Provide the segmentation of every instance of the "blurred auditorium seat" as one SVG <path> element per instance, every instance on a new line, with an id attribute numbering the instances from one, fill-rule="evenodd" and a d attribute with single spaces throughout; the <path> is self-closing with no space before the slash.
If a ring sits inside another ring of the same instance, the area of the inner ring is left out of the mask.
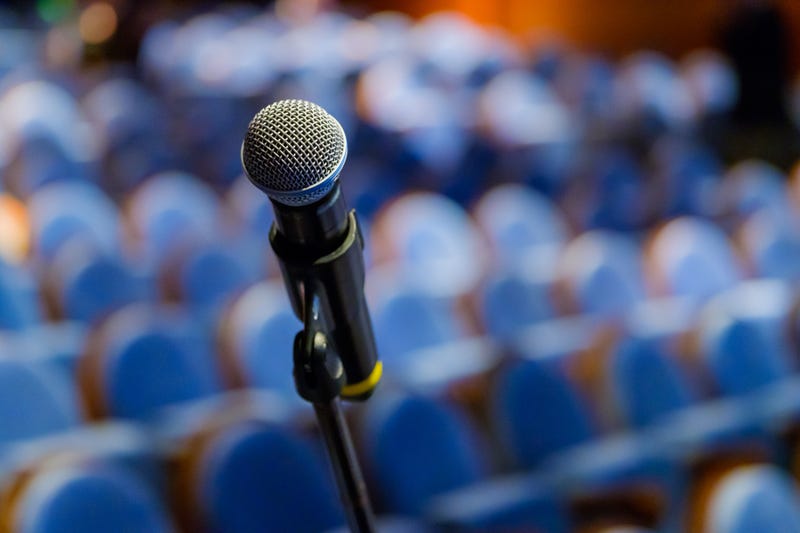
<path id="1" fill-rule="evenodd" d="M 399 283 L 374 290 L 383 294 L 375 297 L 376 303 L 372 309 L 372 318 L 376 341 L 379 352 L 389 367 L 402 366 L 405 356 L 416 350 L 445 344 L 462 338 L 468 331 L 466 319 L 458 310 L 455 302 L 449 298 L 441 298 L 413 287 L 406 287 Z M 385 283 L 381 280 L 373 282 L 375 286 Z"/>
<path id="2" fill-rule="evenodd" d="M 393 393 L 387 390 L 368 403 L 360 438 L 364 450 L 366 475 L 375 481 L 377 489 L 376 497 L 390 512 L 413 516 L 422 516 L 432 497 L 479 481 L 486 476 L 488 465 L 484 456 L 485 450 L 474 427 L 456 407 L 434 398 L 416 394 Z M 413 433 L 414 439 L 404 438 Z"/>
<path id="3" fill-rule="evenodd" d="M 92 416 L 137 419 L 146 419 L 157 414 L 160 409 L 170 405 L 201 399 L 221 391 L 221 379 L 213 346 L 213 332 L 206 331 L 202 323 L 183 310 L 151 304 L 134 304 L 118 310 L 101 323 L 92 333 L 81 359 L 79 368 L 82 392 L 87 399 Z"/>
<path id="4" fill-rule="evenodd" d="M 172 521 L 158 495 L 139 479 L 137 474 L 101 461 L 82 460 L 55 457 L 39 465 L 16 482 L 12 492 L 5 498 L 4 526 L 14 531 L 65 533 L 74 531 L 95 532 L 119 531 L 165 533 L 175 531 Z"/>
<path id="5" fill-rule="evenodd" d="M 655 142 L 648 156 L 648 163 L 651 167 L 651 179 L 655 180 L 652 194 L 657 196 L 651 215 L 659 218 L 683 216 L 717 217 L 726 210 L 725 203 L 720 194 L 723 168 L 717 154 L 709 147 L 692 139 L 685 139 L 679 136 L 667 136 Z"/>
<path id="6" fill-rule="evenodd" d="M 146 180 L 131 196 L 126 211 L 128 224 L 138 253 L 150 263 L 159 264 L 173 247 L 212 240 L 219 234 L 220 201 L 210 187 L 196 177 L 185 173 L 169 171 L 157 174 Z"/>
<path id="7" fill-rule="evenodd" d="M 681 131 L 690 125 L 692 117 L 692 107 L 688 88 L 683 79 L 679 76 L 674 63 L 663 54 L 652 51 L 636 52 L 625 58 L 619 68 L 619 77 L 624 82 L 617 85 L 616 103 L 620 105 L 623 118 L 631 128 L 644 138 L 652 138 L 666 131 Z"/>
<path id="8" fill-rule="evenodd" d="M 93 132 L 73 95 L 57 84 L 23 75 L 14 83 L 6 83 L 0 96 L 0 115 L 9 145 L 3 149 L 8 154 L 3 177 L 4 186 L 18 195 L 26 197 L 42 185 L 55 181 L 91 179 L 94 175 L 94 164 L 98 155 L 94 145 Z"/>
<path id="9" fill-rule="evenodd" d="M 404 196 L 394 201 L 378 214 L 372 228 L 372 246 L 376 264 L 389 263 L 396 265 L 398 280 L 415 284 L 427 294 L 443 297 L 454 297 L 466 294 L 475 288 L 485 270 L 485 256 L 482 252 L 484 244 L 474 223 L 463 208 L 446 197 L 430 193 L 418 193 Z"/>
<path id="10" fill-rule="evenodd" d="M 600 230 L 585 232 L 566 246 L 559 261 L 558 272 L 565 286 L 569 301 L 578 312 L 613 317 L 631 309 L 646 298 L 641 261 L 641 254 L 636 243 L 623 234 Z"/>
<path id="11" fill-rule="evenodd" d="M 515 265 L 534 266 L 535 262 L 546 263 L 541 268 L 552 265 L 546 264 L 548 259 L 553 260 L 557 251 L 565 244 L 568 238 L 568 230 L 562 215 L 548 199 L 530 188 L 517 184 L 508 184 L 495 187 L 486 192 L 473 209 L 473 214 L 479 227 L 486 235 L 492 248 L 491 258 L 498 266 Z"/>
<path id="12" fill-rule="evenodd" d="M 166 300 L 179 302 L 188 309 L 207 315 L 212 320 L 217 312 L 235 296 L 264 275 L 262 258 L 237 249 L 239 244 L 224 243 L 194 242 L 179 246 L 166 253 L 159 282 Z"/>
<path id="13" fill-rule="evenodd" d="M 727 237 L 720 228 L 709 221 L 691 217 L 680 217 L 669 222 L 654 233 L 647 247 L 645 260 L 646 276 L 650 285 L 657 294 L 687 296 L 702 300 L 733 286 L 743 278 L 742 266 Z"/>
<path id="14" fill-rule="evenodd" d="M 4 330 L 21 331 L 36 325 L 42 321 L 44 314 L 40 299 L 40 288 L 30 271 L 22 267 L 10 264 L 0 260 L 0 299 L 0 327 Z"/>
<path id="15" fill-rule="evenodd" d="M 581 214 L 580 221 L 586 229 L 605 229 L 623 231 L 631 231 L 642 227 L 649 213 L 651 200 L 646 193 L 643 178 L 643 172 L 632 155 L 627 150 L 611 150 L 598 155 L 594 167 L 587 176 L 591 193 Z"/>
<path id="16" fill-rule="evenodd" d="M 479 296 L 480 311 L 483 327 L 490 336 L 502 341 L 512 338 L 526 327 L 548 319 L 555 318 L 558 313 L 556 297 L 556 277 L 551 273 L 537 272 L 534 267 L 523 264 L 498 268 L 484 280 Z"/>
<path id="17" fill-rule="evenodd" d="M 598 433 L 597 423 L 583 394 L 557 366 L 559 362 L 553 360 L 573 356 L 571 352 L 533 354 L 528 358 L 512 362 L 500 372 L 491 394 L 492 409 L 492 421 L 500 439 L 507 447 L 515 463 L 524 468 L 534 468 L 550 455 L 575 445 L 591 440 Z"/>
<path id="18" fill-rule="evenodd" d="M 701 315 L 700 338 L 700 354 L 712 377 L 715 385 L 722 394 L 735 395 L 747 394 L 786 378 L 793 372 L 794 362 L 790 352 L 788 335 L 790 315 L 793 304 L 791 289 L 781 281 L 771 280 L 761 280 L 744 283 L 719 295 L 709 302 Z"/>
<path id="19" fill-rule="evenodd" d="M 0 410 L 5 422 L 0 429 L 0 444 L 6 446 L 10 443 L 61 432 L 79 426 L 83 418 L 82 407 L 71 377 L 67 371 L 46 361 L 27 360 L 24 353 L 9 353 L 0 358 L 0 380 L 4 392 L 0 397 Z"/>
<path id="20" fill-rule="evenodd" d="M 257 246 L 259 242 L 263 244 L 273 220 L 273 211 L 267 196 L 253 194 L 252 185 L 246 176 L 242 176 L 232 184 L 227 193 L 227 201 L 235 219 L 235 223 L 240 225 L 242 231 L 255 237 L 253 244 Z"/>
<path id="21" fill-rule="evenodd" d="M 62 245 L 73 240 L 87 240 L 99 250 L 113 256 L 122 253 L 121 239 L 122 235 L 120 215 L 117 207 L 99 187 L 91 183 L 78 181 L 55 182 L 42 187 L 32 194 L 29 201 L 29 210 L 33 235 L 33 250 L 36 257 L 46 262 L 52 260 Z"/>
<path id="22" fill-rule="evenodd" d="M 229 531 L 233 533 L 244 533 L 260 531 L 324 531 L 343 524 L 343 516 L 336 497 L 332 478 L 323 462 L 320 452 L 298 428 L 297 415 L 277 398 L 267 394 L 215 398 L 185 407 L 168 410 L 160 419 L 161 437 L 169 445 L 172 468 L 170 478 L 175 504 L 182 527 L 194 531 Z"/>
<path id="23" fill-rule="evenodd" d="M 739 235 L 739 243 L 746 255 L 750 267 L 756 276 L 766 278 L 777 278 L 789 281 L 796 281 L 800 275 L 798 268 L 800 255 L 800 232 L 797 228 L 794 215 L 768 208 L 763 208 L 749 216 L 743 223 Z"/>
<path id="24" fill-rule="evenodd" d="M 697 397 L 681 366 L 681 362 L 675 352 L 675 346 L 670 346 L 669 339 L 657 336 L 635 334 L 622 341 L 611 358 L 608 378 L 611 383 L 610 388 L 628 424 L 633 427 L 641 427 L 653 423 L 664 416 L 688 406 L 696 401 Z"/>
<path id="25" fill-rule="evenodd" d="M 200 453 L 198 475 L 201 482 L 195 489 L 197 497 L 211 524 L 232 532 L 281 531 L 318 531 L 342 523 L 342 518 L 331 482 L 321 460 L 308 443 L 278 427 L 243 424 L 229 428 L 208 440 Z"/>
<path id="26" fill-rule="evenodd" d="M 692 97 L 695 109 L 695 113 L 700 119 L 719 116 L 732 109 L 738 97 L 738 81 L 730 61 L 722 54 L 710 48 L 706 49 L 701 49 L 690 52 L 682 61 L 680 67 L 680 73 L 685 82 Z"/>
<path id="27" fill-rule="evenodd" d="M 164 110 L 157 96 L 153 94 L 143 85 L 130 78 L 117 77 L 105 80 L 92 89 L 83 99 L 83 105 L 98 134 L 99 140 L 102 144 L 104 183 L 114 194 L 126 193 L 148 176 L 168 169 L 175 158 L 171 153 L 167 125 L 162 119 Z"/>
<path id="28" fill-rule="evenodd" d="M 49 290 L 47 296 L 55 314 L 61 318 L 88 324 L 96 323 L 114 311 L 130 304 L 155 300 L 156 293 L 153 281 L 144 274 L 137 271 L 121 257 L 97 248 L 94 244 L 83 240 L 74 240 L 61 246 L 48 268 L 47 277 L 42 284 Z"/>
<path id="29" fill-rule="evenodd" d="M 391 11 L 359 17 L 334 9 L 305 13 L 305 4 L 279 2 L 274 10 L 228 5 L 170 20 L 154 10 L 135 64 L 105 64 L 104 45 L 86 47 L 82 65 L 65 63 L 71 19 L 55 23 L 0 17 L 0 531 L 99 531 L 344 531 L 344 517 L 309 409 L 296 395 L 292 377 L 292 339 L 301 326 L 287 299 L 268 241 L 273 209 L 240 172 L 241 136 L 256 108 L 283 97 L 317 100 L 343 124 L 351 152 L 341 185 L 366 237 L 367 293 L 385 376 L 371 402 L 347 407 L 382 531 L 483 531 L 725 533 L 793 531 L 800 516 L 794 484 L 800 470 L 800 379 L 797 375 L 798 179 L 760 159 L 738 160 L 722 148 L 737 95 L 737 76 L 720 52 L 702 49 L 681 57 L 643 49 L 617 60 L 550 35 L 520 39 L 451 11 L 416 19 Z"/>
<path id="30" fill-rule="evenodd" d="M 284 395 L 288 399 L 295 398 L 296 392 L 292 378 L 294 337 L 303 325 L 294 314 L 282 282 L 274 280 L 258 283 L 250 287 L 233 302 L 224 315 L 220 330 L 222 364 L 232 385 L 270 389 Z"/>
<path id="31" fill-rule="evenodd" d="M 764 209 L 781 213 L 793 211 L 790 199 L 786 178 L 780 170 L 765 161 L 751 159 L 740 162 L 728 169 L 720 190 L 725 212 L 736 221 L 741 221 L 757 211 Z"/>
<path id="32" fill-rule="evenodd" d="M 755 464 L 734 469 L 724 474 L 709 487 L 709 491 L 699 503 L 702 507 L 695 516 L 696 522 L 689 525 L 688 532 L 705 531 L 716 533 L 732 533 L 756 531 L 796 531 L 800 520 L 800 502 L 796 486 L 787 475 L 774 466 L 763 464 Z"/>

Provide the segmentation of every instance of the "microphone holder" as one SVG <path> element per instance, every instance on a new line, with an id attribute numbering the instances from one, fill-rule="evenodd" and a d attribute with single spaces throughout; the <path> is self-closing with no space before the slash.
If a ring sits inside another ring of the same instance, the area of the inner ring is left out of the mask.
<path id="1" fill-rule="evenodd" d="M 334 473 L 339 494 L 351 531 L 355 533 L 371 533 L 375 531 L 374 518 L 365 484 L 343 413 L 339 397 L 345 384 L 345 374 L 342 362 L 329 340 L 320 315 L 320 299 L 313 287 L 304 286 L 304 329 L 297 333 L 294 342 L 294 381 L 299 395 L 313 405 L 318 423 Z"/>

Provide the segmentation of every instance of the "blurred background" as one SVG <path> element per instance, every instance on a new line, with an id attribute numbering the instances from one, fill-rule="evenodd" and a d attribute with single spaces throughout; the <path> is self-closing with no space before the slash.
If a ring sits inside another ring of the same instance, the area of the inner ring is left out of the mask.
<path id="1" fill-rule="evenodd" d="M 242 176 L 240 146 L 249 121 L 260 108 L 283 97 L 317 102 L 342 123 L 350 151 L 340 182 L 365 231 L 368 298 L 385 376 L 373 399 L 346 409 L 382 531 L 800 533 L 800 292 L 800 4 L 794 1 L 724 0 L 355 1 L 289 0 L 258 2 L 0 0 L 0 532 L 194 532 L 335 531 L 345 523 L 310 408 L 297 397 L 292 380 L 291 341 L 301 326 L 290 308 L 267 236 L 273 213 L 267 199 Z"/>

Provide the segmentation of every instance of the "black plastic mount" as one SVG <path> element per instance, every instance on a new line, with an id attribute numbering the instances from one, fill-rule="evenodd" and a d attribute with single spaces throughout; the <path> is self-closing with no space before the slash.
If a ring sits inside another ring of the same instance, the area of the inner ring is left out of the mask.
<path id="1" fill-rule="evenodd" d="M 345 375 L 343 366 L 338 356 L 334 351 L 325 334 L 319 316 L 319 298 L 313 291 L 309 291 L 305 294 L 307 298 L 304 329 L 297 333 L 294 342 L 294 378 L 297 391 L 300 396 L 307 401 L 317 404 L 331 401 L 339 396 L 345 383 Z"/>
<path id="2" fill-rule="evenodd" d="M 309 362 L 315 358 L 330 362 L 334 357 L 343 369 L 344 381 L 338 392 L 347 386 L 367 383 L 357 395 L 343 395 L 344 399 L 361 401 L 370 397 L 378 380 L 373 380 L 378 362 L 372 326 L 363 290 L 365 275 L 363 256 L 363 240 L 354 210 L 348 214 L 346 230 L 340 243 L 330 252 L 321 256 L 309 252 L 307 248 L 295 245 L 283 236 L 274 224 L 270 230 L 270 241 L 273 249 L 278 256 L 289 296 L 295 313 L 304 322 L 304 329 L 295 341 L 295 362 L 302 361 Z M 303 356 L 298 355 L 298 342 L 302 347 Z M 305 386 L 299 393 L 304 397 Z M 342 359 L 336 354 L 347 354 Z M 334 380 L 340 379 L 337 373 Z"/>

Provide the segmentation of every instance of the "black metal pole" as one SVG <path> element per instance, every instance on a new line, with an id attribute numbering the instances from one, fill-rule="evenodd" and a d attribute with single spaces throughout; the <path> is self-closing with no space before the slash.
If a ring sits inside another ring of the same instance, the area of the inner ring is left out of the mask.
<path id="1" fill-rule="evenodd" d="M 340 403 L 336 398 L 329 402 L 313 404 L 316 413 L 318 424 L 324 439 L 331 464 L 334 472 L 341 501 L 345 511 L 350 529 L 355 533 L 371 533 L 375 531 L 374 524 L 374 518 L 365 484 L 345 420 Z"/>
<path id="2" fill-rule="evenodd" d="M 320 316 L 320 300 L 310 285 L 305 293 L 304 328 L 295 336 L 294 349 L 294 372 L 295 384 L 299 395 L 313 405 L 319 426 L 336 481 L 338 491 L 352 533 L 371 533 L 375 531 L 374 520 L 365 483 L 357 459 L 348 428 L 344 418 L 339 398 L 345 379 L 344 368 L 340 359 L 328 341 Z"/>

